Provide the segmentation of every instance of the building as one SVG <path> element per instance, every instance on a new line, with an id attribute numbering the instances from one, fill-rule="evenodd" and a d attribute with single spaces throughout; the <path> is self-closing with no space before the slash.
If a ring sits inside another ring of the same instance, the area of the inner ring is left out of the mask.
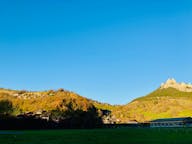
<path id="1" fill-rule="evenodd" d="M 158 119 L 151 121 L 150 122 L 150 127 L 192 127 L 192 118 L 190 117 L 183 117 L 181 118 L 172 118 Z"/>

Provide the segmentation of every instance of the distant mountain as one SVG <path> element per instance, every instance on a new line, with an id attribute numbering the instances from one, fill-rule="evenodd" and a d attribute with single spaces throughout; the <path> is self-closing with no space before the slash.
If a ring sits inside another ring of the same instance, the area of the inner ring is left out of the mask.
<path id="1" fill-rule="evenodd" d="M 168 79 L 166 82 L 161 84 L 160 88 L 162 89 L 171 88 L 169 87 L 174 88 L 180 91 L 187 92 L 192 92 L 192 85 L 189 83 L 187 84 L 183 82 L 179 83 L 177 83 L 175 79 L 171 78 L 173 79 Z"/>
<path id="2" fill-rule="evenodd" d="M 117 107 L 112 113 L 119 121 L 119 122 L 123 123 L 135 120 L 141 122 L 148 121 L 154 119 L 161 118 L 182 117 L 188 116 L 192 116 L 192 84 L 178 83 L 173 79 L 168 79 L 166 82 L 161 85 L 158 89 L 147 95 L 143 97 L 140 97 L 134 100 L 128 104 L 126 105 Z"/>

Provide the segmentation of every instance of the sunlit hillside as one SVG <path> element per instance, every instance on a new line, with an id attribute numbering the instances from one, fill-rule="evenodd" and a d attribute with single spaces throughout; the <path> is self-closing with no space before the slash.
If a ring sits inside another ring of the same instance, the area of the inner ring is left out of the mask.
<path id="1" fill-rule="evenodd" d="M 102 117 L 105 123 L 127 123 L 135 121 L 142 122 L 148 121 L 159 118 L 164 118 L 192 116 L 192 94 L 190 85 L 180 84 L 173 80 L 168 80 L 166 83 L 156 90 L 146 96 L 140 97 L 125 105 L 111 105 L 106 103 L 102 103 L 92 100 L 88 99 L 77 94 L 72 92 L 61 89 L 55 91 L 53 90 L 37 92 L 33 92 L 22 90 L 21 91 L 5 89 L 0 89 L 0 101 L 5 100 L 10 101 L 12 109 L 9 114 L 13 115 L 17 115 L 26 113 L 31 112 L 35 113 L 39 111 L 44 111 L 51 112 L 55 110 L 63 113 L 71 111 L 82 111 L 86 112 L 94 109 L 98 115 Z"/>
<path id="2" fill-rule="evenodd" d="M 32 92 L 23 90 L 21 91 L 12 90 L 4 89 L 0 89 L 0 100 L 7 100 L 11 102 L 13 107 L 13 113 L 11 114 L 16 115 L 22 113 L 30 112 L 43 111 L 48 111 L 55 110 L 66 111 L 69 109 L 86 111 L 89 109 L 94 107 L 92 103 L 89 102 L 89 100 L 72 92 L 66 91 L 62 89 L 60 89 L 56 91 L 52 90 L 39 92 Z"/>
<path id="3" fill-rule="evenodd" d="M 101 103 L 99 106 L 101 108 L 107 108 L 112 111 L 112 115 L 116 118 L 118 124 L 119 123 L 125 123 L 135 121 L 142 122 L 149 121 L 153 119 L 162 118 L 181 117 L 185 117 L 192 116 L 192 98 L 191 85 L 183 83 L 178 83 L 173 79 L 169 79 L 156 90 L 145 96 L 141 97 L 140 97 L 125 105 L 117 106 L 106 106 L 106 104 L 102 105 Z"/>
<path id="4" fill-rule="evenodd" d="M 134 100 L 130 103 L 124 106 L 119 107 L 113 111 L 113 113 L 116 117 L 117 118 L 121 120 L 121 122 L 127 122 L 131 120 L 134 120 L 142 122 L 144 121 L 148 121 L 153 119 L 162 118 L 179 117 L 192 116 L 192 92 L 182 92 L 172 88 L 168 88 L 166 89 L 159 89 L 146 96 L 138 98 Z"/>

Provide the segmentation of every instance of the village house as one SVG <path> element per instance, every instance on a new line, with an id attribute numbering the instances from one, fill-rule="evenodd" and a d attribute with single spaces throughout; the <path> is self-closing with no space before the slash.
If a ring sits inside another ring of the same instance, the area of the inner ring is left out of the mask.
<path id="1" fill-rule="evenodd" d="M 154 128 L 155 127 L 192 127 L 192 118 L 190 117 L 184 117 L 180 118 L 170 118 L 158 119 L 150 121 L 150 127 Z"/>

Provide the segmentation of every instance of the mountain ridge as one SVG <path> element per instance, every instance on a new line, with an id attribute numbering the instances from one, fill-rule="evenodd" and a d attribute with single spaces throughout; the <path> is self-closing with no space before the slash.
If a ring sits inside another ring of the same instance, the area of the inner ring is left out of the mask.
<path id="1" fill-rule="evenodd" d="M 191 85 L 189 84 L 182 83 L 178 83 L 173 79 L 169 79 L 158 88 L 145 96 L 139 97 L 133 100 L 129 103 L 123 106 L 118 110 L 117 109 L 115 113 L 114 111 L 114 115 L 116 115 L 116 117 L 121 119 L 123 123 L 128 121 L 131 120 L 135 120 L 140 122 L 149 121 L 155 119 L 162 118 L 183 117 L 192 116 L 192 96 Z"/>
<path id="2" fill-rule="evenodd" d="M 143 97 L 139 97 L 133 100 L 129 103 L 124 105 L 111 105 L 107 103 L 103 103 L 83 97 L 73 92 L 67 91 L 63 89 L 35 92 L 22 90 L 13 90 L 0 88 L 0 100 L 10 100 L 15 108 L 14 114 L 19 114 L 31 111 L 34 112 L 41 110 L 51 111 L 54 110 L 59 110 L 63 112 L 71 109 L 72 110 L 77 111 L 75 110 L 89 111 L 89 109 L 97 109 L 97 114 L 103 118 L 104 123 L 128 123 L 132 121 L 144 122 L 159 118 L 184 117 L 188 116 L 192 116 L 192 90 L 191 92 L 192 84 L 179 83 L 172 79 L 168 79 L 165 83 L 161 84 L 161 86 L 152 92 Z"/>
<path id="3" fill-rule="evenodd" d="M 192 85 L 189 83 L 187 84 L 183 82 L 179 83 L 178 84 L 174 78 L 171 78 L 169 79 L 164 83 L 161 84 L 160 88 L 162 89 L 171 87 L 176 89 L 180 91 L 188 92 L 192 92 Z"/>

